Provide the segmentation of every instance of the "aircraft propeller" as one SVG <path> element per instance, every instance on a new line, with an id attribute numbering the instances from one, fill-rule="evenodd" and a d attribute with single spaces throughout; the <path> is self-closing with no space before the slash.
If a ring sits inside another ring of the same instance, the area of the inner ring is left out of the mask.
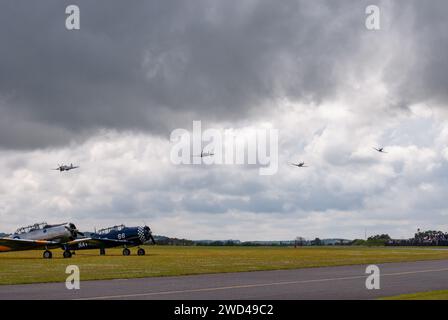
<path id="1" fill-rule="evenodd" d="M 67 226 L 64 227 L 70 232 L 72 237 L 75 239 L 76 239 L 78 235 L 83 236 L 84 236 L 84 234 L 78 230 L 74 224 L 72 223 L 71 223 Z"/>
<path id="2" fill-rule="evenodd" d="M 156 243 L 154 237 L 153 238 L 152 234 L 150 234 L 150 238 L 153 244 L 155 245 Z"/>
<path id="3" fill-rule="evenodd" d="M 149 238 L 155 246 L 156 243 L 154 238 L 149 227 L 145 225 L 144 230 L 146 236 L 149 237 Z"/>

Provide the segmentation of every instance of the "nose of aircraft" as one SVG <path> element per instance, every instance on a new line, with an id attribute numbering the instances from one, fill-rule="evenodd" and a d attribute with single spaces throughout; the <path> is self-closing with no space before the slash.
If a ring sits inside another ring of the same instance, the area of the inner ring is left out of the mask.
<path id="1" fill-rule="evenodd" d="M 74 239 L 76 239 L 78 235 L 84 236 L 84 234 L 78 230 L 74 224 L 73 223 L 69 223 L 68 226 L 65 227 L 71 234 Z"/>

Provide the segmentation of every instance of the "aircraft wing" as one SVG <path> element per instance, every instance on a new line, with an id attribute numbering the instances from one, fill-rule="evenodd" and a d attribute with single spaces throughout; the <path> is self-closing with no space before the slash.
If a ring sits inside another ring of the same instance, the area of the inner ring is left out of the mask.
<path id="1" fill-rule="evenodd" d="M 0 238 L 0 252 L 14 251 L 35 250 L 42 249 L 46 249 L 56 248 L 60 246 L 60 244 L 56 242 L 52 241 L 40 240 L 15 239 L 9 238 Z"/>
<path id="2" fill-rule="evenodd" d="M 103 238 L 79 238 L 81 239 L 76 239 L 68 242 L 64 244 L 73 250 L 85 249 L 106 248 L 116 247 L 126 245 L 132 245 L 132 243 L 128 241 L 124 240 L 111 239 Z"/>

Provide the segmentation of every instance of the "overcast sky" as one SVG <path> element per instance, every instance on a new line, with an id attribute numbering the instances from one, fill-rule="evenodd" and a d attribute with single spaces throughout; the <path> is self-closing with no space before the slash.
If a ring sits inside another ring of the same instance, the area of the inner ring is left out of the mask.
<path id="1" fill-rule="evenodd" d="M 73 221 L 82 231 L 122 223 L 133 225 L 148 223 L 155 233 L 192 239 L 221 239 L 262 240 L 325 237 L 362 238 L 365 234 L 388 233 L 395 238 L 411 238 L 417 228 L 448 231 L 448 145 L 448 19 L 448 4 L 445 0 L 414 1 L 188 0 L 159 1 L 136 0 L 131 3 L 116 0 L 78 1 L 43 0 L 33 1 L 16 0 L 0 2 L 0 231 L 11 232 L 21 225 L 42 221 L 53 223 Z M 175 165 L 170 162 L 170 133 L 177 128 L 192 130 L 192 120 L 201 120 L 203 127 L 242 132 L 249 128 L 271 127 L 279 130 L 279 170 L 275 176 L 261 176 L 252 166 L 230 165 L 201 166 Z M 81 15 L 81 30 L 69 31 L 65 28 L 65 8 L 71 4 L 79 5 Z M 381 9 L 381 30 L 367 30 L 365 9 L 372 3 Z M 80 169 L 64 173 L 50 170 L 60 163 L 80 164 Z M 288 162 L 304 160 L 311 167 L 300 169 L 288 166 Z M 385 146 L 387 154 L 376 153 L 373 146 Z"/>

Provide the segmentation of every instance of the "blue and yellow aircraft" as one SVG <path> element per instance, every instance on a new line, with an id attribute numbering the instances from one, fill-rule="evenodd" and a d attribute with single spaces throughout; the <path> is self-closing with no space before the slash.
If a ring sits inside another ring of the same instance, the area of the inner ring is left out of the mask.
<path id="1" fill-rule="evenodd" d="M 147 226 L 127 227 L 124 224 L 102 229 L 90 235 L 89 237 L 76 239 L 67 243 L 64 248 L 69 251 L 92 249 L 100 249 L 100 255 L 105 255 L 105 249 L 113 247 L 123 246 L 123 256 L 129 256 L 131 252 L 128 248 L 138 246 L 137 255 L 145 255 L 145 250 L 139 246 L 151 241 L 155 245 L 155 241 L 152 235 L 151 229 Z"/>

